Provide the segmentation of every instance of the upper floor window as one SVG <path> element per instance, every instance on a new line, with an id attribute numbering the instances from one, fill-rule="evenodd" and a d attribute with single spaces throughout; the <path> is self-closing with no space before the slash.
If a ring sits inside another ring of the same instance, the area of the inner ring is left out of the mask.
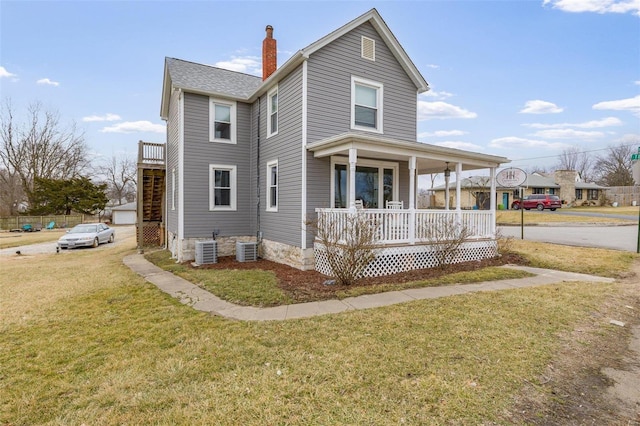
<path id="1" fill-rule="evenodd" d="M 382 133 L 382 117 L 383 85 L 379 83 L 355 77 L 352 77 L 352 85 L 351 89 L 352 97 L 351 128 L 353 129 L 364 130 Z"/>
<path id="2" fill-rule="evenodd" d="M 268 99 L 268 111 L 267 134 L 268 137 L 277 134 L 278 130 L 278 86 L 270 90 L 267 97 Z"/>
<path id="3" fill-rule="evenodd" d="M 236 173 L 237 167 L 229 165 L 210 165 L 209 188 L 210 194 L 210 210 L 236 210 L 236 193 L 237 189 L 236 180 Z"/>
<path id="4" fill-rule="evenodd" d="M 210 141 L 236 144 L 236 106 L 235 102 L 225 101 L 211 98 L 210 103 Z"/>
<path id="5" fill-rule="evenodd" d="M 267 163 L 267 202 L 266 211 L 278 211 L 278 164 L 277 160 Z"/>

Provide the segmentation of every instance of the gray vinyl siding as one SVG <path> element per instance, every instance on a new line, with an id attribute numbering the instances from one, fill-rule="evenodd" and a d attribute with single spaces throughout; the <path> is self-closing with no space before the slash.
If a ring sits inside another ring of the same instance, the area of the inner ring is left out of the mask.
<path id="1" fill-rule="evenodd" d="M 260 163 L 259 167 L 260 179 L 260 228 L 264 239 L 300 247 L 302 226 L 301 215 L 302 168 L 301 164 L 302 146 L 302 75 L 300 66 L 278 83 L 278 134 L 267 138 L 267 95 L 260 97 L 260 108 L 261 112 L 260 121 Z M 274 160 L 278 160 L 278 212 L 266 212 L 266 164 Z"/>
<path id="2" fill-rule="evenodd" d="M 371 24 L 365 23 L 314 53 L 308 60 L 308 144 L 334 135 L 354 131 L 350 129 L 351 107 L 351 76 L 368 79 L 383 84 L 383 135 L 387 137 L 416 141 L 417 89 Z M 376 43 L 376 60 L 372 61 L 361 57 L 361 35 L 374 39 Z"/>
<path id="3" fill-rule="evenodd" d="M 175 194 L 176 198 L 175 202 L 176 206 L 175 210 L 171 210 L 173 189 L 172 184 L 172 170 L 176 168 L 176 176 L 175 183 L 179 189 L 179 175 L 178 173 L 179 161 L 180 123 L 179 92 L 172 90 L 169 107 L 169 116 L 167 121 L 166 166 L 166 201 L 165 205 L 169 207 L 166 222 L 167 230 L 175 234 L 178 230 L 178 206 L 179 196 L 177 188 Z"/>
<path id="4" fill-rule="evenodd" d="M 209 142 L 209 97 L 185 92 L 184 97 L 184 210 L 184 222 L 185 238 L 210 237 L 214 229 L 220 230 L 220 236 L 238 236 L 253 235 L 250 223 L 250 136 L 251 105 L 239 102 L 236 107 L 237 117 L 237 144 Z M 236 211 L 209 211 L 209 174 L 210 164 L 237 166 Z"/>
<path id="5" fill-rule="evenodd" d="M 307 152 L 307 219 L 313 221 L 316 217 L 315 208 L 331 208 L 331 161 L 329 157 L 321 158 L 314 158 L 313 153 Z M 307 247 L 313 247 L 314 234 L 311 232 L 307 232 Z"/>

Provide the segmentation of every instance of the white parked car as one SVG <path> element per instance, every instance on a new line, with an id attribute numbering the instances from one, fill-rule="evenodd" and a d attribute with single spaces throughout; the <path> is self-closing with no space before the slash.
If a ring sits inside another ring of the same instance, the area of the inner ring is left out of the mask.
<path id="1" fill-rule="evenodd" d="M 99 244 L 104 243 L 112 243 L 115 239 L 115 230 L 102 223 L 94 223 L 90 224 L 81 224 L 77 225 L 71 229 L 63 236 L 59 239 L 57 244 L 60 249 L 72 248 L 85 246 L 92 247 L 98 247 Z"/>

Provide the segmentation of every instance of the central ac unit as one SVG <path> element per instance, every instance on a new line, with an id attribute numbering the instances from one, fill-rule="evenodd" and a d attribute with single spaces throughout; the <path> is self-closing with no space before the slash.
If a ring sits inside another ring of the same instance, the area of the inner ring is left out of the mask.
<path id="1" fill-rule="evenodd" d="M 253 242 L 236 242 L 236 260 L 240 262 L 244 262 L 255 261 L 257 260 L 257 243 Z"/>
<path id="2" fill-rule="evenodd" d="M 196 254 L 195 252 L 196 263 L 200 265 L 204 264 L 208 264 L 217 263 L 217 241 L 212 240 L 210 241 L 197 241 L 195 244 Z"/>

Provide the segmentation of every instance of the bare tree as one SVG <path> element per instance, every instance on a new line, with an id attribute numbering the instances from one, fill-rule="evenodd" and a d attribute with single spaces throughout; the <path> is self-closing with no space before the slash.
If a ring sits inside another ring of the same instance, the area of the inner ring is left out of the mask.
<path id="1" fill-rule="evenodd" d="M 456 263 L 458 254 L 461 246 L 472 234 L 471 229 L 465 225 L 457 222 L 455 218 L 444 216 L 436 218 L 433 222 L 425 224 L 423 234 L 434 246 L 434 253 L 435 259 L 439 268 L 446 268 L 448 264 Z"/>
<path id="2" fill-rule="evenodd" d="M 0 216 L 9 216 L 16 215 L 19 211 L 21 202 L 25 199 L 22 185 L 19 177 L 14 171 L 13 173 L 6 169 L 0 168 Z"/>
<path id="3" fill-rule="evenodd" d="M 350 285 L 363 275 L 366 268 L 376 257 L 376 250 L 379 240 L 379 224 L 371 217 L 361 211 L 338 216 L 329 215 L 323 216 L 315 223 L 310 224 L 315 230 L 317 239 L 324 248 L 327 261 L 338 284 L 343 285 Z"/>
<path id="4" fill-rule="evenodd" d="M 595 167 L 597 174 L 596 180 L 599 184 L 607 186 L 633 186 L 634 182 L 632 170 L 632 164 L 631 157 L 634 152 L 631 145 L 627 144 L 621 144 L 614 146 L 610 146 L 607 153 L 599 158 L 596 162 Z"/>
<path id="5" fill-rule="evenodd" d="M 32 104 L 27 108 L 26 123 L 17 123 L 11 101 L 7 99 L 3 104 L 0 110 L 0 167 L 8 171 L 11 176 L 17 175 L 28 198 L 32 190 L 35 178 L 60 179 L 67 179 L 80 176 L 89 163 L 87 148 L 83 134 L 77 130 L 73 123 L 67 128 L 62 127 L 58 112 L 43 110 L 41 104 L 37 103 Z"/>
<path id="6" fill-rule="evenodd" d="M 110 200 L 117 200 L 119 206 L 124 198 L 127 202 L 131 202 L 135 199 L 136 193 L 136 162 L 131 158 L 124 156 L 117 157 L 113 156 L 98 167 L 98 171 L 107 187 L 107 195 Z"/>
<path id="7" fill-rule="evenodd" d="M 557 169 L 564 170 L 573 170 L 578 172 L 584 182 L 593 182 L 593 171 L 595 159 L 587 153 L 580 150 L 580 148 L 576 146 L 567 148 L 559 155 Z"/>

